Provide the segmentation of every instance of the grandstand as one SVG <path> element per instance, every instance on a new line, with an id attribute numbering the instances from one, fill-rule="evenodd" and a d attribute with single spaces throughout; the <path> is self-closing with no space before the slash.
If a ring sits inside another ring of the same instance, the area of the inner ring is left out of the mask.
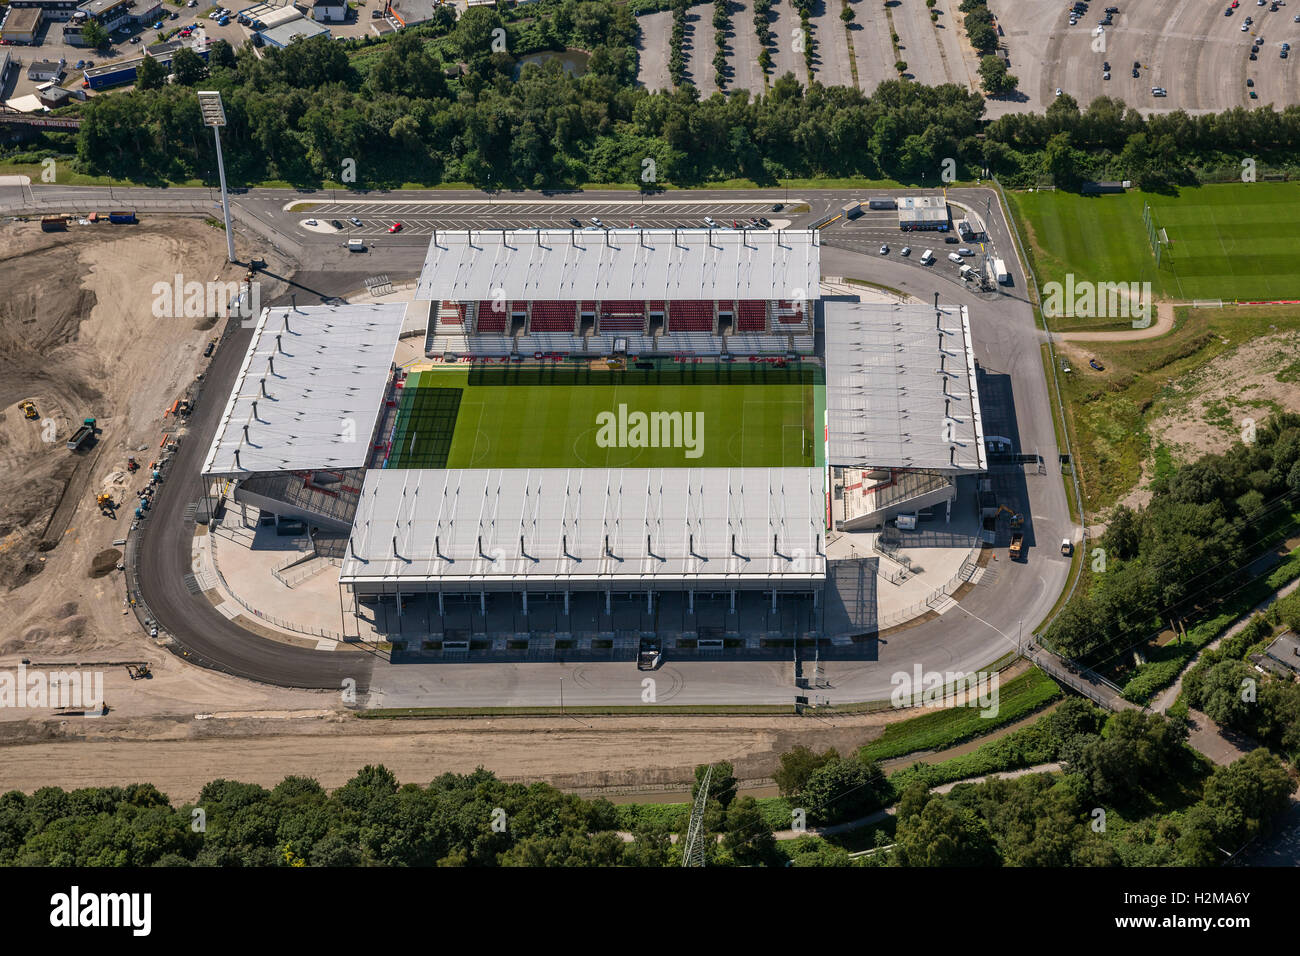
<path id="1" fill-rule="evenodd" d="M 832 573 L 827 533 L 878 527 L 895 515 L 952 504 L 959 479 L 986 468 L 968 315 L 961 309 L 820 299 L 819 243 L 814 231 L 624 230 L 439 231 L 431 242 L 415 298 L 429 307 L 423 359 L 396 368 L 393 358 L 406 307 L 377 305 L 265 310 L 204 467 L 209 486 L 269 513 L 348 533 L 339 579 L 344 632 L 409 633 L 408 608 L 417 607 L 428 642 L 503 648 L 506 642 L 554 649 L 562 634 L 618 642 L 617 634 L 660 632 L 659 607 L 673 606 L 682 639 L 721 649 L 723 637 L 753 647 L 748 614 L 759 607 L 769 640 L 826 636 L 822 608 L 862 604 L 831 592 L 858 575 Z M 869 631 L 871 618 L 839 615 L 837 637 Z M 696 617 L 697 602 L 724 608 L 718 621 Z"/>

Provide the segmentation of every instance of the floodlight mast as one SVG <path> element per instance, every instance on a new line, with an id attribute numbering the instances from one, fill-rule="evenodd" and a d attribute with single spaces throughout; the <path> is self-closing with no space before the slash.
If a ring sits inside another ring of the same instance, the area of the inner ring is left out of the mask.
<path id="1" fill-rule="evenodd" d="M 226 182 L 224 171 L 224 164 L 219 129 L 227 123 L 219 91 L 197 91 L 203 122 L 213 129 L 215 141 L 223 212 L 228 251 L 228 261 L 232 263 L 237 262 L 234 244 Z"/>

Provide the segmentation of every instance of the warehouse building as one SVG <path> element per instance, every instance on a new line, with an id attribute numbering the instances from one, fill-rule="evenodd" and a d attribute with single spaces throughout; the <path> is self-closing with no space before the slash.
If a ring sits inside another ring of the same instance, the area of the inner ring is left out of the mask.
<path id="1" fill-rule="evenodd" d="M 275 48 L 283 48 L 298 39 L 308 39 L 322 35 L 329 35 L 329 28 L 299 15 L 256 34 L 265 45 Z"/>
<path id="2" fill-rule="evenodd" d="M 902 197 L 897 200 L 898 217 L 900 229 L 904 231 L 928 230 L 933 231 L 948 231 L 950 227 L 950 218 L 946 198 L 940 194 L 932 196 L 922 196 Z"/>
<path id="3" fill-rule="evenodd" d="M 22 9 L 38 9 L 42 11 L 46 22 L 59 22 L 71 19 L 82 0 L 10 0 L 9 7 L 10 11 Z"/>
<path id="4" fill-rule="evenodd" d="M 44 21 L 45 12 L 40 8 L 10 8 L 0 29 L 0 38 L 12 44 L 33 44 Z"/>

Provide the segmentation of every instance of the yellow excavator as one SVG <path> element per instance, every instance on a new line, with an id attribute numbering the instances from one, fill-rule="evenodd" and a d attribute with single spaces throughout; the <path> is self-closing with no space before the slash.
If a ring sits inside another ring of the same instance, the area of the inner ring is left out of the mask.
<path id="1" fill-rule="evenodd" d="M 993 517 L 995 523 L 997 519 L 1004 512 L 1010 515 L 1010 527 L 1014 530 L 1023 528 L 1024 524 L 1024 518 L 1022 514 L 1014 511 L 1004 505 L 999 505 L 998 510 Z"/>
<path id="2" fill-rule="evenodd" d="M 19 403 L 21 409 L 28 420 L 35 420 L 39 418 L 39 413 L 34 403 L 30 400 L 24 400 Z"/>
<path id="3" fill-rule="evenodd" d="M 96 503 L 102 514 L 111 515 L 115 509 L 115 505 L 110 494 L 105 491 L 96 495 Z"/>

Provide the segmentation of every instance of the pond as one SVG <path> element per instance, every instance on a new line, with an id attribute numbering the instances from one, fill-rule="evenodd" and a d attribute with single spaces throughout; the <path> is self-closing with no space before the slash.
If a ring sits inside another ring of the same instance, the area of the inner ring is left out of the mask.
<path id="1" fill-rule="evenodd" d="M 516 64 L 514 72 L 515 79 L 519 76 L 524 66 L 531 64 L 543 65 L 552 61 L 558 61 L 566 73 L 571 76 L 581 76 L 586 72 L 589 59 L 589 54 L 580 50 L 567 50 L 562 52 L 550 51 L 542 51 L 521 57 Z"/>

